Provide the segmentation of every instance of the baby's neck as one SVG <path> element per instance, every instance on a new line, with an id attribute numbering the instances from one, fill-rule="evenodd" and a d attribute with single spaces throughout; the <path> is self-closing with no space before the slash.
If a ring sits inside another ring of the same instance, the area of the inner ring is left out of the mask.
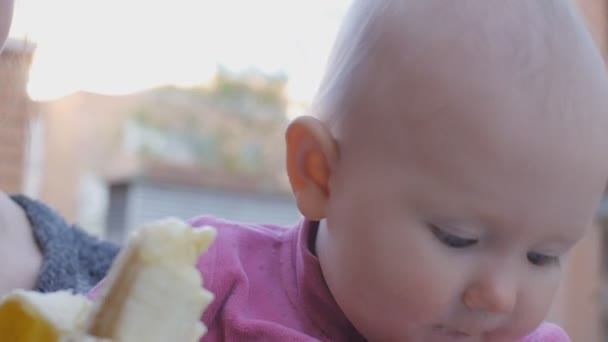
<path id="1" fill-rule="evenodd" d="M 317 256 L 317 238 L 319 227 L 319 221 L 310 221 L 309 224 L 310 224 L 309 229 L 310 234 L 308 236 L 307 246 L 309 250 L 313 255 Z"/>

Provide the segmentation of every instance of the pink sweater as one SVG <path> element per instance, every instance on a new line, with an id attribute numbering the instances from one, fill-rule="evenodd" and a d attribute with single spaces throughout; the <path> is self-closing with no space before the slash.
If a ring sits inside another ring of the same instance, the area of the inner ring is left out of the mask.
<path id="1" fill-rule="evenodd" d="M 324 281 L 318 261 L 308 248 L 310 224 L 304 221 L 291 229 L 269 225 L 249 225 L 225 221 L 209 217 L 200 217 L 191 222 L 196 227 L 207 225 L 217 227 L 218 236 L 208 251 L 201 257 L 197 266 L 203 275 L 205 287 L 214 293 L 216 298 L 203 315 L 202 320 L 209 330 L 201 341 L 312 341 L 353 342 L 365 340 L 349 322 L 332 297 Z M 519 342 L 569 342 L 569 338 L 558 326 L 544 322 L 536 331 Z"/>

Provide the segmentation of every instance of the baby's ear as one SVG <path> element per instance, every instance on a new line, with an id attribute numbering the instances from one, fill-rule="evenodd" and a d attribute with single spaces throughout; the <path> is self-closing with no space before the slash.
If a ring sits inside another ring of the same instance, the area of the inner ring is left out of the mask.
<path id="1" fill-rule="evenodd" d="M 303 216 L 310 220 L 320 220 L 326 217 L 326 207 L 330 195 L 329 186 L 329 179 L 331 172 L 331 168 L 337 157 L 337 148 L 333 137 L 325 125 L 318 119 L 308 116 L 301 116 L 290 123 L 286 133 L 287 155 L 287 172 L 298 207 Z"/>

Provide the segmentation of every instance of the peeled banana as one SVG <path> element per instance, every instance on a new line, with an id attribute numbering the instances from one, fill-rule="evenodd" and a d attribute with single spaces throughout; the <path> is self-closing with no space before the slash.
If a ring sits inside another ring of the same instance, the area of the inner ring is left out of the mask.
<path id="1" fill-rule="evenodd" d="M 213 295 L 204 289 L 200 272 L 194 267 L 198 257 L 209 247 L 215 236 L 215 229 L 208 227 L 195 229 L 179 219 L 167 219 L 146 225 L 137 230 L 119 256 L 110 271 L 100 297 L 93 303 L 83 296 L 64 292 L 45 294 L 19 290 L 5 297 L 0 304 L 0 340 L 17 342 L 102 341 L 120 342 L 143 341 L 198 341 L 207 330 L 199 320 L 204 310 L 213 299 Z"/>

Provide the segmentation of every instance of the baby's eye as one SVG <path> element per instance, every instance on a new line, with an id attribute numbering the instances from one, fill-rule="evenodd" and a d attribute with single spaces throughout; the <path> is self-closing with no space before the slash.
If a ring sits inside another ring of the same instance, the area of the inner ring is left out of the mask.
<path id="1" fill-rule="evenodd" d="M 446 232 L 436 226 L 431 224 L 430 226 L 431 230 L 437 239 L 442 243 L 447 246 L 451 248 L 466 248 L 477 244 L 478 240 L 476 239 L 463 238 Z"/>
<path id="2" fill-rule="evenodd" d="M 533 265 L 538 266 L 545 266 L 557 264 L 559 263 L 559 258 L 554 256 L 545 255 L 540 253 L 533 252 L 529 252 L 528 254 L 527 252 L 527 258 L 529 262 Z"/>

